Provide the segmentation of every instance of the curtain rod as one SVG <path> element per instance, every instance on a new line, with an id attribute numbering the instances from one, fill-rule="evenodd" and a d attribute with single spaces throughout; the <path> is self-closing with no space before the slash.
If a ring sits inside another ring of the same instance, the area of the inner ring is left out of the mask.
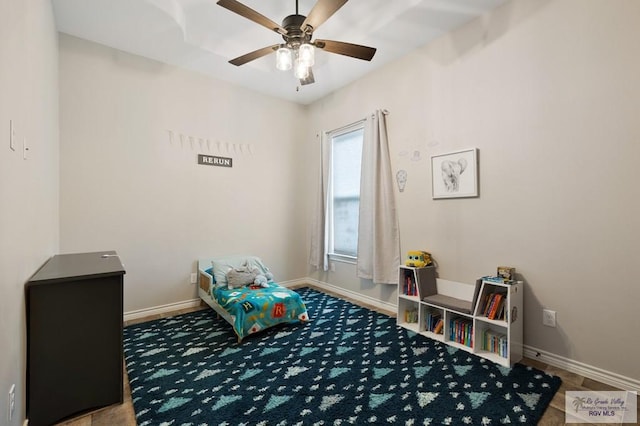
<path id="1" fill-rule="evenodd" d="M 357 121 L 340 127 L 336 129 L 334 129 L 330 131 L 324 131 L 316 133 L 316 138 L 319 138 L 321 133 L 335 132 L 339 132 L 355 125 L 365 120 L 366 119 L 362 119 Z M 390 111 L 387 109 L 380 109 L 380 112 L 384 115 L 389 115 Z M 371 116 L 374 116 L 373 112 Z"/>

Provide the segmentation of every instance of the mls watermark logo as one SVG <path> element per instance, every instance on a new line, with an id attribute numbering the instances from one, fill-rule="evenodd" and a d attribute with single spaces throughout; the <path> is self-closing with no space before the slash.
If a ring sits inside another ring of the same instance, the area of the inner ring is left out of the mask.
<path id="1" fill-rule="evenodd" d="M 565 402 L 566 423 L 590 423 L 594 424 L 601 423 L 628 423 L 637 424 L 637 391 L 566 391 Z"/>

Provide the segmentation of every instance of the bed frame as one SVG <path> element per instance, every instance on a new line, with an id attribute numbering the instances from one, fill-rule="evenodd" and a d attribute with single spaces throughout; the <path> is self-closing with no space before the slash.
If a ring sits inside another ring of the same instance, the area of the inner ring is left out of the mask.
<path id="1" fill-rule="evenodd" d="M 211 289 L 214 285 L 213 276 L 206 272 L 207 269 L 211 268 L 212 263 L 212 259 L 201 259 L 198 261 L 199 279 L 198 294 L 200 298 L 216 312 L 219 316 L 223 318 L 233 327 L 233 321 L 230 314 L 221 306 L 216 301 L 211 295 Z M 241 339 L 238 335 L 238 343 L 242 342 Z"/>
<path id="2" fill-rule="evenodd" d="M 255 298 L 252 303 L 257 303 L 264 309 L 271 309 L 263 320 L 256 320 L 246 316 L 246 310 L 240 312 L 240 320 L 230 313 L 211 296 L 215 285 L 215 280 L 213 274 L 206 271 L 211 269 L 213 259 L 199 259 L 198 264 L 198 296 L 216 312 L 218 316 L 224 318 L 231 326 L 238 338 L 238 344 L 246 337 L 261 330 L 280 324 L 300 321 L 304 322 L 309 321 L 308 314 L 306 307 L 298 294 L 276 283 L 270 284 L 268 289 L 264 289 L 270 296 L 266 296 L 270 302 L 266 303 L 267 299 Z M 246 319 L 257 322 L 247 325 Z M 240 294 L 240 290 L 231 292 Z M 236 327 L 240 327 L 239 331 Z"/>

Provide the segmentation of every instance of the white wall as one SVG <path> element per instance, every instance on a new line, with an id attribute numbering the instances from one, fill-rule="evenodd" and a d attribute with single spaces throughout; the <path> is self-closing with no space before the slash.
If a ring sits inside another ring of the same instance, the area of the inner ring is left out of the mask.
<path id="1" fill-rule="evenodd" d="M 306 193 L 299 180 L 305 166 L 301 159 L 301 137 L 306 118 L 301 106 L 271 98 L 187 71 L 61 34 L 60 39 L 60 82 L 61 252 L 117 250 L 125 266 L 125 312 L 193 299 L 196 295 L 196 286 L 189 283 L 189 275 L 196 270 L 196 259 L 221 255 L 252 254 L 262 257 L 279 281 L 303 277 L 306 272 L 305 244 L 306 218 L 297 208 Z M 232 157 L 233 168 L 197 165 L 198 153 Z"/>
<path id="2" fill-rule="evenodd" d="M 57 252 L 59 236 L 58 193 L 58 102 L 57 36 L 50 3 L 38 0 L 0 1 L 0 265 L 0 401 L 0 425 L 20 425 L 25 415 L 25 365 L 26 350 L 24 285 L 31 275 L 52 255 Z M 16 384 L 16 405 L 12 421 L 8 422 L 7 397 L 11 384 Z M 10 150 L 10 119 L 15 123 L 15 151 Z M 23 142 L 25 138 L 30 149 L 27 161 L 23 159 Z"/>
<path id="3" fill-rule="evenodd" d="M 604 1 L 598 0 L 517 0 L 312 105 L 310 112 L 313 133 L 342 126 L 358 119 L 377 108 L 389 108 L 388 126 L 394 170 L 407 169 L 408 181 L 404 192 L 398 194 L 402 250 L 428 249 L 437 259 L 440 278 L 472 283 L 476 277 L 493 273 L 497 265 L 513 265 L 525 283 L 525 344 L 576 361 L 640 380 L 637 305 L 640 295 L 633 267 L 640 238 L 640 187 L 637 182 L 637 164 L 640 157 L 640 57 L 637 53 L 640 37 L 640 2 L 633 0 Z M 471 147 L 479 148 L 480 197 L 475 199 L 431 200 L 430 155 Z M 310 270 L 311 277 L 392 302 L 396 292 L 356 280 L 354 269 L 340 264 L 336 273 L 321 274 Z M 542 307 L 557 310 L 557 329 L 542 326 Z M 317 160 L 317 147 L 307 143 L 308 157 Z M 315 185 L 317 165 L 307 177 L 307 185 Z M 307 210 L 312 211 L 313 193 L 308 197 Z M 413 152 L 420 152 L 420 161 L 413 161 Z"/>

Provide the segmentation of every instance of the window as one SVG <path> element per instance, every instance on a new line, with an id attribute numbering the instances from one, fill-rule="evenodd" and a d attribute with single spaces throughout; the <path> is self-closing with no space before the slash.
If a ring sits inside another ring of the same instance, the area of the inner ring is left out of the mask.
<path id="1" fill-rule="evenodd" d="M 329 241 L 329 254 L 334 258 L 340 258 L 349 259 L 357 257 L 360 190 L 361 163 L 364 132 L 364 121 L 327 133 L 330 144 L 331 154 L 330 159 L 331 163 L 329 213 L 330 234 Z"/>

